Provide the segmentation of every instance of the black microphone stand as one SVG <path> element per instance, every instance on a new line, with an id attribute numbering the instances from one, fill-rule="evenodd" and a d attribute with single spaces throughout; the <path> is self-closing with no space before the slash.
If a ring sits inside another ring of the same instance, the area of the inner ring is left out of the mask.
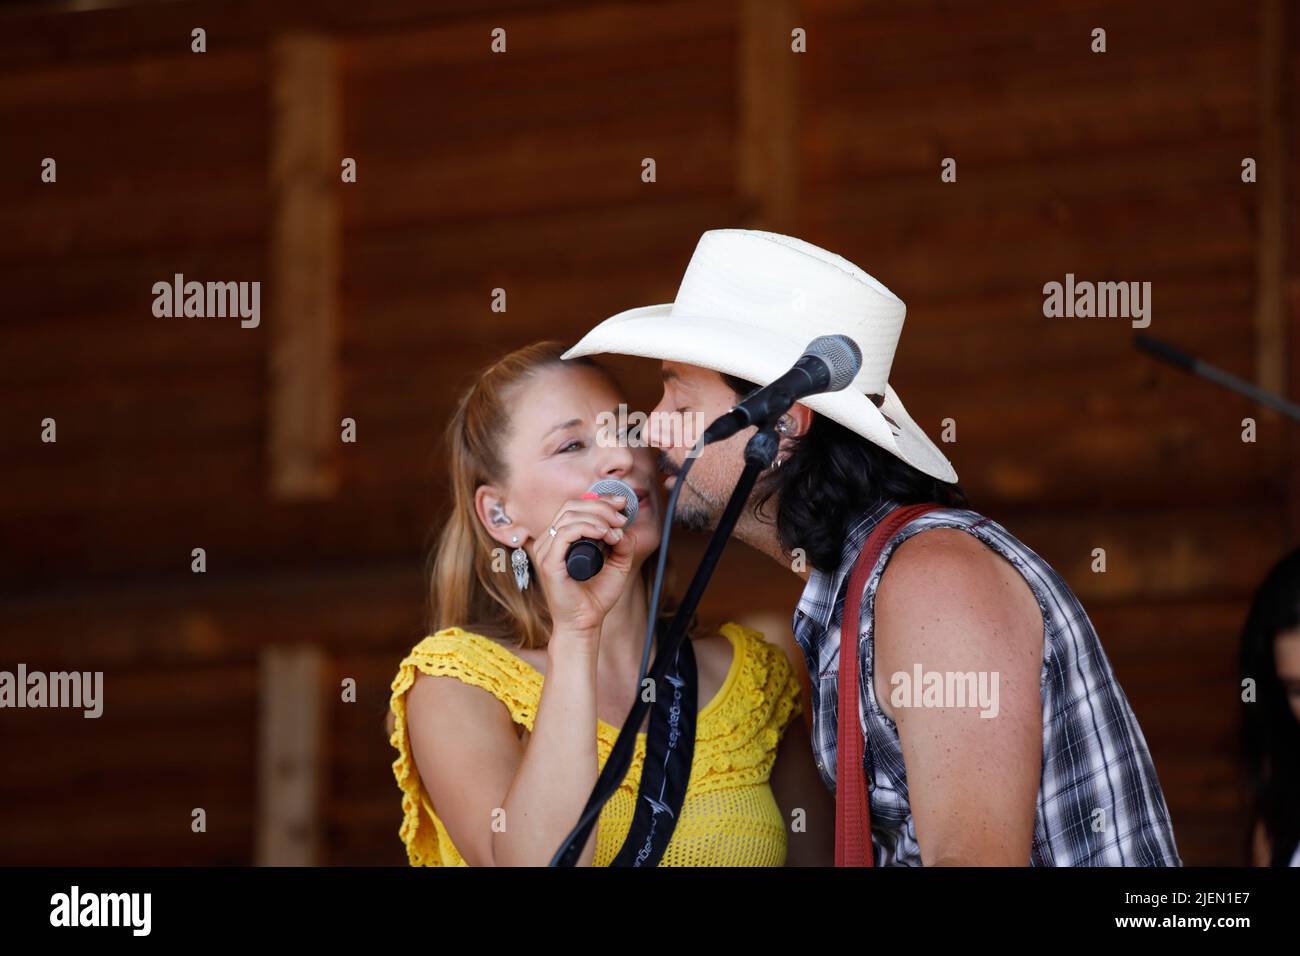
<path id="1" fill-rule="evenodd" d="M 1167 343 L 1144 334 L 1138 334 L 1134 337 L 1137 347 L 1175 366 L 1214 382 L 1275 410 L 1300 423 L 1300 406 L 1282 397 L 1266 391 L 1203 360 L 1188 354 Z"/>
<path id="2" fill-rule="evenodd" d="M 659 687 L 685 636 L 685 632 L 760 472 L 770 465 L 779 449 L 774 424 L 763 425 L 748 441 L 744 454 L 745 466 L 683 599 L 667 629 L 664 639 L 656 645 L 656 656 L 649 675 L 654 687 Z M 618 788 L 630 765 L 640 725 L 651 704 L 639 694 L 600 773 L 578 822 L 557 851 L 550 866 L 574 866 L 585 847 L 602 807 Z M 689 691 L 697 694 L 698 687 Z"/>

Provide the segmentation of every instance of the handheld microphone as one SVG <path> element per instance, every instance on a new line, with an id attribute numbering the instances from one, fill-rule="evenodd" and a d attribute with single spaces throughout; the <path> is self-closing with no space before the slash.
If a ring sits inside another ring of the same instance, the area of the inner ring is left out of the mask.
<path id="1" fill-rule="evenodd" d="M 823 392 L 840 390 L 849 385 L 860 369 L 862 361 L 860 349 L 850 336 L 838 334 L 818 337 L 811 342 L 790 370 L 774 381 L 756 391 L 727 413 L 717 419 L 705 430 L 699 447 L 725 439 L 750 425 L 763 425 L 782 414 L 800 399 Z"/>
<path id="2" fill-rule="evenodd" d="M 594 576 L 602 569 L 607 547 L 605 542 L 582 537 L 570 545 L 566 553 L 566 568 L 570 577 L 578 581 L 584 581 Z M 639 504 L 635 490 L 626 482 L 620 479 L 606 478 L 592 484 L 589 491 L 600 496 L 611 495 L 622 495 L 626 499 L 622 511 L 627 519 L 624 530 L 632 524 L 639 510 Z"/>

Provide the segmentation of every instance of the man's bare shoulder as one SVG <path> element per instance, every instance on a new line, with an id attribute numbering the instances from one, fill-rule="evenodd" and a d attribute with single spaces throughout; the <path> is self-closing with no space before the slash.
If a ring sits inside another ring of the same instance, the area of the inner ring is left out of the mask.
<path id="1" fill-rule="evenodd" d="M 882 576 L 881 590 L 888 584 L 891 591 L 920 589 L 927 592 L 938 590 L 961 593 L 978 593 L 986 586 L 1013 578 L 1020 579 L 1019 573 L 1003 558 L 972 534 L 957 528 L 939 527 L 914 534 L 895 548 Z"/>
<path id="2" fill-rule="evenodd" d="M 1041 637 L 1042 617 L 1038 602 L 1022 574 L 1008 561 L 969 532 L 954 528 L 935 528 L 913 535 L 896 548 L 882 575 L 875 602 L 877 627 L 882 620 L 904 627 L 888 629 L 905 640 L 926 629 L 928 622 L 968 623 L 982 634 L 1013 633 Z"/>
<path id="3" fill-rule="evenodd" d="M 999 672 L 1005 696 L 1028 687 L 1030 697 L 1036 697 L 1044 650 L 1044 621 L 1042 611 L 1027 581 L 1015 567 L 973 535 L 959 529 L 937 527 L 913 536 L 896 549 L 884 572 L 875 599 L 874 635 L 876 670 L 874 685 L 883 710 L 895 721 L 901 716 L 882 696 L 889 689 L 884 677 L 923 662 L 927 669 L 956 672 Z"/>

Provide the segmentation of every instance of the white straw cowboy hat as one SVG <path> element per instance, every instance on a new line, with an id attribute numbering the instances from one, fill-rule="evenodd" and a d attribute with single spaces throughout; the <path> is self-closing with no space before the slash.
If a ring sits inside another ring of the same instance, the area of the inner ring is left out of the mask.
<path id="1" fill-rule="evenodd" d="M 848 388 L 805 398 L 802 404 L 855 432 L 928 475 L 946 482 L 958 481 L 954 467 L 910 417 L 887 380 L 905 316 L 905 304 L 878 281 L 848 260 L 797 238 L 761 231 L 725 229 L 707 231 L 701 236 L 673 303 L 630 309 L 602 321 L 562 356 L 566 359 L 597 353 L 613 353 L 692 364 L 766 385 L 788 370 L 815 336 L 845 333 L 859 345 L 863 359 L 862 368 Z M 871 397 L 884 395 L 879 408 Z"/>

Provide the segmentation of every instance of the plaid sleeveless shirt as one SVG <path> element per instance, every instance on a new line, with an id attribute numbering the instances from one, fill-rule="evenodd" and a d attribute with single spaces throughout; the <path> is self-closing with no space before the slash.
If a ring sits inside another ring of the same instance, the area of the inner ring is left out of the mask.
<path id="1" fill-rule="evenodd" d="M 859 714 L 866 746 L 861 763 L 868 774 L 874 863 L 878 865 L 922 866 L 909 800 L 907 777 L 896 724 L 879 706 L 873 684 L 875 592 L 893 549 L 918 532 L 935 527 L 957 528 L 973 535 L 1006 560 L 1020 573 L 1037 599 L 1044 620 L 1044 656 L 1040 679 L 1043 710 L 1042 767 L 1029 865 L 1042 866 L 1181 866 L 1165 801 L 1142 732 L 1083 607 L 1068 586 L 1045 561 L 996 522 L 968 509 L 947 508 L 930 512 L 905 525 L 886 544 L 863 593 L 860 625 Z M 838 567 L 832 572 L 812 570 L 793 617 L 794 635 L 802 650 L 810 677 L 814 752 L 823 782 L 835 790 L 838 674 L 840 625 L 848 579 L 854 562 L 869 534 L 898 503 L 883 499 L 852 523 Z"/>

